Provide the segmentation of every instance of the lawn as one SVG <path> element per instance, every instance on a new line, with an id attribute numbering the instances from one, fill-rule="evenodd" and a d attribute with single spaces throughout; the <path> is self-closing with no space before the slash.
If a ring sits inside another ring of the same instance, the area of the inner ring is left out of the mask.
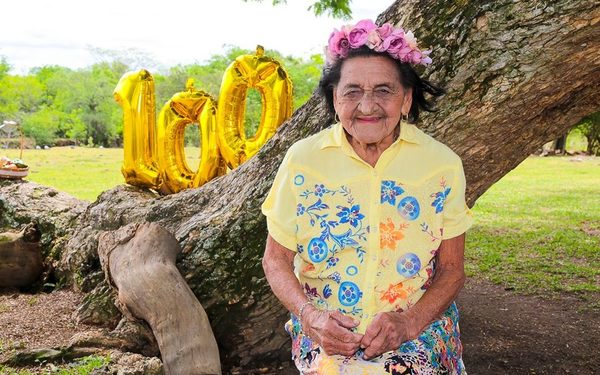
<path id="1" fill-rule="evenodd" d="M 550 295 L 559 292 L 574 294 L 589 300 L 591 305 L 600 308 L 597 298 L 600 294 L 600 158 L 580 157 L 538 157 L 532 156 L 494 185 L 477 201 L 473 209 L 476 216 L 476 223 L 467 235 L 466 268 L 469 275 L 488 279 L 507 288 L 523 292 Z M 54 187 L 82 199 L 93 201 L 100 192 L 124 182 L 120 169 L 123 153 L 121 149 L 75 148 L 65 147 L 46 150 L 25 150 L 22 158 L 32 166 L 29 180 Z M 197 165 L 198 148 L 188 148 L 187 153 L 190 165 Z M 18 157 L 18 150 L 3 150 L 10 157 Z"/>
<path id="2" fill-rule="evenodd" d="M 478 200 L 473 208 L 476 218 L 476 223 L 467 235 L 466 266 L 468 275 L 486 278 L 507 288 L 523 292 L 540 293 L 548 295 L 558 292 L 574 293 L 591 302 L 595 307 L 600 308 L 597 298 L 600 294 L 600 158 L 572 157 L 550 157 L 544 158 L 531 156 L 496 183 Z"/>
<path id="3" fill-rule="evenodd" d="M 100 193 L 117 185 L 125 183 L 121 171 L 121 167 L 123 159 L 123 149 L 109 148 L 62 147 L 55 147 L 47 150 L 39 149 L 28 149 L 23 151 L 23 159 L 30 167 L 30 173 L 27 180 L 54 187 L 59 190 L 66 192 L 80 199 L 95 201 Z M 185 148 L 189 166 L 197 166 L 199 159 L 199 148 Z M 5 155 L 11 158 L 19 158 L 19 150 L 0 150 L 0 155 Z"/>

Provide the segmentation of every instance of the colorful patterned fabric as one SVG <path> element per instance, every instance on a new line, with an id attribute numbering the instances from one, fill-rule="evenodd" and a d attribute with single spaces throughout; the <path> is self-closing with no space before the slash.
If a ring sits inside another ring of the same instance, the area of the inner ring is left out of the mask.
<path id="1" fill-rule="evenodd" d="M 377 312 L 406 310 L 419 300 L 427 288 L 435 271 L 435 256 L 441 241 L 464 233 L 472 223 L 472 215 L 465 202 L 465 179 L 460 158 L 447 147 L 424 133 L 413 125 L 403 124 L 397 141 L 382 153 L 374 168 L 365 162 L 351 148 L 339 123 L 317 134 L 296 143 L 288 150 L 262 208 L 267 220 L 269 233 L 277 242 L 297 253 L 295 264 L 297 276 L 306 294 L 318 308 L 338 310 L 359 320 L 358 333 L 363 333 Z"/>
<path id="2" fill-rule="evenodd" d="M 292 359 L 301 374 L 335 375 L 340 374 L 363 374 L 367 375 L 386 374 L 438 375 L 447 374 L 466 374 L 462 358 L 462 350 L 458 322 L 458 312 L 455 304 L 452 304 L 442 317 L 427 327 L 416 339 L 403 343 L 397 350 L 391 351 L 370 360 L 362 360 L 362 350 L 350 357 L 345 357 L 338 355 L 327 355 L 321 348 L 302 332 L 302 328 L 297 318 L 293 314 L 291 320 L 286 324 L 285 328 L 292 338 Z"/>

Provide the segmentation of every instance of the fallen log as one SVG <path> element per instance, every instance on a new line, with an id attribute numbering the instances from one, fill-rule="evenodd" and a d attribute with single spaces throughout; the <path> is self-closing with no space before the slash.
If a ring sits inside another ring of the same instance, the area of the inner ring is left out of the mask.
<path id="1" fill-rule="evenodd" d="M 147 322 L 152 329 L 160 350 L 166 374 L 221 374 L 221 370 L 218 347 L 206 313 L 175 266 L 176 256 L 182 250 L 173 235 L 154 222 L 128 225 L 116 231 L 102 233 L 99 238 L 98 251 L 101 263 L 107 279 L 111 281 L 118 290 L 118 306 L 124 315 L 132 319 L 141 319 Z"/>
<path id="2" fill-rule="evenodd" d="M 22 231 L 17 233 L 11 232 L 0 233 L 0 287 L 24 287 L 32 284 L 39 279 L 43 269 L 43 261 L 40 242 L 41 233 L 35 224 L 32 223 L 26 226 Z"/>

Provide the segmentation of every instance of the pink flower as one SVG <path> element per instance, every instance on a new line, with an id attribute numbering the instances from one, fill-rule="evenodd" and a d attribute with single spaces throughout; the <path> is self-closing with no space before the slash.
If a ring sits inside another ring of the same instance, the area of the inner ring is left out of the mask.
<path id="1" fill-rule="evenodd" d="M 360 20 L 348 34 L 348 40 L 351 48 L 357 48 L 362 46 L 367 43 L 368 35 L 369 32 L 376 29 L 378 27 L 370 20 Z"/>
<path id="2" fill-rule="evenodd" d="M 405 38 L 406 42 L 411 48 L 412 49 L 416 49 L 417 47 L 417 40 L 412 32 L 413 31 L 407 31 L 409 32 L 405 33 Z"/>
<path id="3" fill-rule="evenodd" d="M 378 32 L 380 37 L 383 39 L 387 38 L 388 36 L 392 34 L 393 30 L 393 26 L 389 23 L 385 23 L 377 29 L 377 33 Z"/>
<path id="4" fill-rule="evenodd" d="M 387 51 L 389 54 L 398 56 L 398 54 L 402 49 L 406 47 L 404 37 L 404 32 L 401 30 L 394 30 L 388 37 L 384 39 L 383 44 L 382 42 L 383 51 Z"/>
<path id="5" fill-rule="evenodd" d="M 328 46 L 328 52 L 334 57 L 346 57 L 348 53 L 350 47 L 348 41 L 344 32 L 334 29 L 330 36 Z"/>
<path id="6" fill-rule="evenodd" d="M 367 39 L 366 44 L 369 48 L 373 49 L 378 52 L 383 52 L 382 43 L 383 41 L 377 30 L 371 30 L 367 35 Z"/>
<path id="7" fill-rule="evenodd" d="M 395 56 L 403 62 L 405 62 L 406 63 L 410 61 L 410 57 L 409 56 L 413 50 L 412 48 L 407 45 L 404 45 L 396 54 Z"/>
<path id="8" fill-rule="evenodd" d="M 329 38 L 328 45 L 325 52 L 327 64 L 333 63 L 338 59 L 347 57 L 349 50 L 359 48 L 366 45 L 369 48 L 377 52 L 387 52 L 391 57 L 399 60 L 405 63 L 427 65 L 432 63 L 429 50 L 421 51 L 417 45 L 417 40 L 411 31 L 405 31 L 402 27 L 395 28 L 392 24 L 388 23 L 378 26 L 371 20 L 366 19 L 360 21 L 355 25 L 346 25 L 342 26 L 341 30 L 334 29 Z"/>
<path id="9" fill-rule="evenodd" d="M 353 27 L 356 29 L 362 29 L 366 31 L 367 33 L 372 30 L 377 29 L 378 26 L 371 20 L 369 19 L 365 19 L 360 21 Z"/>
<path id="10" fill-rule="evenodd" d="M 411 52 L 407 54 L 406 58 L 408 63 L 417 64 L 419 64 L 421 61 L 422 55 L 420 51 L 416 50 L 412 50 Z"/>

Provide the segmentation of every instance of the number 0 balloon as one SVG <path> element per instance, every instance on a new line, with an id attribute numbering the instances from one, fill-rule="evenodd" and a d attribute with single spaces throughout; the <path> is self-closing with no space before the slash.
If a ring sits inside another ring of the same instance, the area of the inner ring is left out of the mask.
<path id="1" fill-rule="evenodd" d="M 278 126 L 291 116 L 292 104 L 292 83 L 282 66 L 274 59 L 264 56 L 264 50 L 259 45 L 255 55 L 247 55 L 239 56 L 225 71 L 219 96 L 218 115 L 218 128 L 217 128 L 219 147 L 224 158 L 230 168 L 234 168 L 254 155 L 275 132 Z M 255 135 L 247 140 L 245 134 L 245 113 L 247 93 L 249 88 L 256 88 L 261 95 L 262 103 L 262 111 L 260 124 Z"/>
<path id="2" fill-rule="evenodd" d="M 127 73 L 121 78 L 115 89 L 115 98 L 122 107 L 124 123 L 123 127 L 124 159 L 122 172 L 128 184 L 153 188 L 164 193 L 175 193 L 187 188 L 200 186 L 215 177 L 225 172 L 224 162 L 233 169 L 254 155 L 268 140 L 282 123 L 292 115 L 292 84 L 285 70 L 276 60 L 264 56 L 264 49 L 258 45 L 256 54 L 239 56 L 227 69 L 223 78 L 218 105 L 210 95 L 193 87 L 193 82 L 188 84 L 184 92 L 176 93 L 163 107 L 156 125 L 155 112 L 154 79 L 147 70 Z M 195 123 L 199 125 L 201 136 L 201 161 L 196 172 L 191 171 L 185 160 L 184 141 L 184 127 Z M 254 87 L 261 93 L 262 105 L 261 120 L 256 134 L 247 139 L 244 131 L 247 90 Z"/>

